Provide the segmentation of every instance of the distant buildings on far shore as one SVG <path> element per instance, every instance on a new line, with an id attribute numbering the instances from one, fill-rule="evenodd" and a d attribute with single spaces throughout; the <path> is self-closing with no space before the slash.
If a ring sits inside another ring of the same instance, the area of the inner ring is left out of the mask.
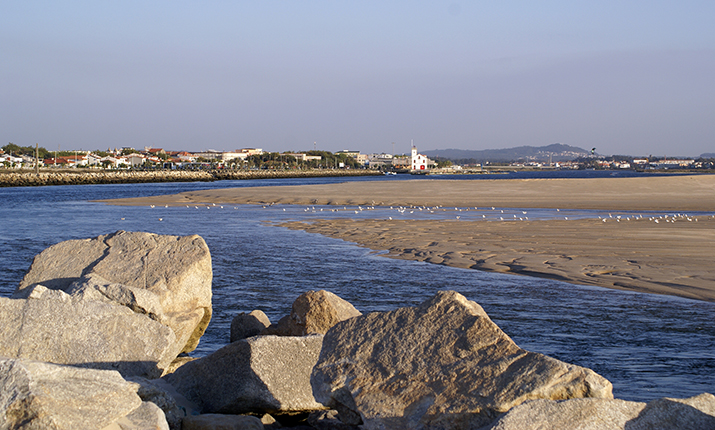
<path id="1" fill-rule="evenodd" d="M 322 158 L 321 154 L 332 156 L 329 152 L 311 151 L 275 153 L 266 153 L 262 148 L 246 148 L 229 151 L 204 150 L 199 152 L 177 151 L 168 151 L 161 148 L 144 147 L 142 151 L 129 147 L 104 151 L 64 151 L 61 156 L 52 155 L 39 162 L 41 166 L 126 168 L 154 166 L 173 168 L 209 164 L 216 167 L 231 166 L 245 166 L 250 157 L 271 154 L 276 159 L 280 157 L 289 158 L 307 165 L 318 166 Z M 660 170 L 675 169 L 715 169 L 712 159 L 655 158 L 601 157 L 576 158 L 571 161 L 548 162 L 530 161 L 518 161 L 510 163 L 462 165 L 450 165 L 449 161 L 439 163 L 443 167 L 437 170 L 446 170 L 454 172 L 492 169 L 506 167 L 518 169 L 582 169 L 586 168 L 613 169 Z M 354 158 L 355 163 L 351 163 L 352 168 L 376 169 L 422 173 L 433 171 L 437 168 L 437 161 L 420 154 L 414 146 L 409 155 L 398 155 L 383 153 L 364 154 L 357 150 L 343 150 L 335 152 L 334 156 Z M 6 153 L 0 148 L 0 167 L 9 168 L 26 168 L 35 166 L 35 157 L 27 154 L 18 154 Z M 333 165 L 343 167 L 341 162 Z"/>

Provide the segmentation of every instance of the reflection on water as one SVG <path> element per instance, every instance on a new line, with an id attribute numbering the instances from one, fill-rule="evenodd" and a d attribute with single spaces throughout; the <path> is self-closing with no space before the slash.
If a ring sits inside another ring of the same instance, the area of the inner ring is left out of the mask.
<path id="1" fill-rule="evenodd" d="M 362 312 L 389 310 L 402 306 L 418 304 L 439 290 L 452 289 L 481 304 L 493 320 L 522 347 L 595 370 L 613 382 L 616 397 L 632 400 L 647 400 L 664 396 L 681 397 L 715 391 L 715 304 L 683 299 L 577 286 L 550 280 L 481 272 L 386 258 L 339 240 L 268 225 L 262 222 L 335 216 L 394 217 L 396 208 L 376 210 L 349 208 L 341 213 L 305 207 L 263 207 L 255 206 L 185 208 L 116 207 L 86 202 L 90 199 L 160 194 L 211 187 L 216 184 L 190 183 L 0 189 L 0 221 L 4 227 L 0 242 L 0 295 L 9 296 L 29 266 L 32 257 L 46 247 L 63 240 L 96 236 L 121 229 L 180 235 L 200 234 L 211 248 L 214 272 L 214 318 L 195 355 L 204 355 L 228 343 L 230 322 L 235 313 L 261 309 L 274 321 L 289 312 L 291 303 L 300 293 L 312 289 L 328 289 L 354 304 Z M 533 211 L 532 216 L 554 216 L 546 211 Z M 450 211 L 430 216 L 454 216 Z M 502 210 L 489 208 L 480 215 Z M 517 215 L 521 210 L 506 209 Z M 235 181 L 237 187 L 247 183 Z"/>

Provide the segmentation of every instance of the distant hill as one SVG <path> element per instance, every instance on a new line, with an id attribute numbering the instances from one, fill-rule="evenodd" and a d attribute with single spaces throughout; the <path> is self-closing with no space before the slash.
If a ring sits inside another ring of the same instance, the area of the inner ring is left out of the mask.
<path id="1" fill-rule="evenodd" d="M 473 160 L 477 163 L 490 162 L 534 161 L 568 161 L 580 157 L 591 155 L 589 150 L 558 143 L 541 147 L 525 146 L 502 149 L 478 150 L 470 150 L 452 149 L 419 151 L 429 157 L 435 158 L 448 159 L 453 161 L 462 160 Z"/>
<path id="2" fill-rule="evenodd" d="M 700 158 L 715 158 L 715 153 L 704 153 L 700 155 Z"/>

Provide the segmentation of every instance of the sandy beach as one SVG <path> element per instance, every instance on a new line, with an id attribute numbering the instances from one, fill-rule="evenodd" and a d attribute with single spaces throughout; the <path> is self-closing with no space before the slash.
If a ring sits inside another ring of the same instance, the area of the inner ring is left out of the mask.
<path id="1" fill-rule="evenodd" d="M 614 218 L 604 222 L 598 219 L 503 222 L 494 221 L 362 220 L 343 219 L 285 223 L 280 225 L 343 239 L 376 250 L 386 250 L 389 257 L 417 260 L 452 266 L 557 279 L 572 283 L 678 296 L 715 302 L 715 219 L 707 216 L 683 216 L 672 222 L 653 222 L 646 215 L 643 219 L 617 222 Z M 147 198 L 112 200 L 106 203 L 127 205 L 242 204 L 262 204 L 266 203 L 332 205 L 431 206 L 529 208 L 592 209 L 619 211 L 658 211 L 687 214 L 691 212 L 715 212 L 715 175 L 688 175 L 684 176 L 628 178 L 505 180 L 416 180 L 352 182 L 326 185 L 263 187 L 210 190 Z"/>

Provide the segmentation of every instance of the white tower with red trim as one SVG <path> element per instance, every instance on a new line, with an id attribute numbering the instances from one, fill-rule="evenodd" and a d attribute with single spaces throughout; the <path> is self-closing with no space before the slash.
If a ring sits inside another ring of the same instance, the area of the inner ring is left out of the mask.
<path id="1" fill-rule="evenodd" d="M 423 171 L 427 169 L 427 166 L 430 161 L 427 157 L 423 155 L 418 153 L 416 148 L 413 144 L 411 154 L 411 169 L 415 171 Z"/>

